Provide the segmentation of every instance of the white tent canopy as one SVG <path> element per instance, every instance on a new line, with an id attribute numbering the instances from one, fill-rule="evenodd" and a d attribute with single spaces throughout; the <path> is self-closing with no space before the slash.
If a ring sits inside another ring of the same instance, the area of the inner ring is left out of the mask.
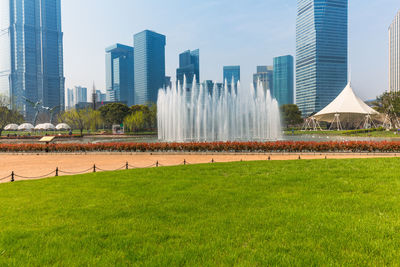
<path id="1" fill-rule="evenodd" d="M 338 121 L 341 122 L 353 124 L 356 123 L 361 123 L 365 120 L 369 118 L 377 118 L 381 115 L 376 111 L 363 102 L 354 92 L 350 82 L 335 100 L 334 100 L 327 106 L 322 110 L 313 116 L 317 121 L 322 121 L 330 123 L 333 123 Z"/>
<path id="2" fill-rule="evenodd" d="M 19 132 L 20 131 L 31 131 L 35 128 L 32 124 L 28 123 L 25 123 L 21 125 L 18 127 Z"/>
<path id="3" fill-rule="evenodd" d="M 36 125 L 34 129 L 37 130 L 43 130 L 43 124 L 40 124 Z"/>
<path id="4" fill-rule="evenodd" d="M 58 130 L 70 130 L 71 128 L 68 124 L 64 123 L 61 123 L 57 125 L 56 128 Z"/>
<path id="5" fill-rule="evenodd" d="M 18 125 L 16 124 L 11 124 L 7 125 L 4 129 L 6 131 L 17 131 L 18 129 Z"/>
<path id="6" fill-rule="evenodd" d="M 55 130 L 55 126 L 53 124 L 49 123 L 46 123 L 42 124 L 42 129 L 45 130 Z"/>

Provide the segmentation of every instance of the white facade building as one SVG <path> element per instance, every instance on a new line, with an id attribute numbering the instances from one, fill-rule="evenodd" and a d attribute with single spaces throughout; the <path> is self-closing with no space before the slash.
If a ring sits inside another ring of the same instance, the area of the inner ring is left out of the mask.
<path id="1" fill-rule="evenodd" d="M 393 22 L 389 28 L 389 92 L 400 92 L 400 10 L 396 16 Z"/>

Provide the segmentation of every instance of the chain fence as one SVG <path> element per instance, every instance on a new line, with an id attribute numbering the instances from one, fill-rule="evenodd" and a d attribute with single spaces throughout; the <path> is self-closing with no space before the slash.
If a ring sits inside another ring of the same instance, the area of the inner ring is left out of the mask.
<path id="1" fill-rule="evenodd" d="M 107 172 L 127 170 L 138 169 L 144 169 L 156 167 L 164 167 L 168 165 L 161 164 L 158 160 L 153 164 L 141 167 L 135 166 L 128 163 L 128 162 L 119 168 L 115 169 L 107 169 L 98 167 L 96 164 L 89 168 L 81 171 L 68 171 L 61 169 L 57 168 L 53 171 L 44 175 L 38 176 L 32 176 L 34 177 L 20 175 L 12 171 L 10 175 L 6 176 L 7 177 L 0 178 L 0 182 L 7 181 L 11 182 L 15 182 L 17 180 L 15 179 L 32 180 L 41 179 L 53 177 L 57 177 L 63 174 L 66 175 L 75 175 L 92 173 L 101 172 Z M 189 162 L 185 159 L 185 160 L 175 166 L 184 165 L 194 165 Z M 213 158 L 209 163 L 217 163 Z"/>
<path id="2" fill-rule="evenodd" d="M 15 178 L 26 180 L 42 179 L 44 178 L 57 177 L 62 174 L 67 175 L 75 175 L 92 173 L 101 172 L 107 172 L 127 170 L 138 169 L 144 169 L 156 167 L 161 167 L 170 166 L 162 164 L 158 160 L 153 164 L 141 167 L 132 165 L 127 162 L 119 168 L 115 169 L 107 169 L 98 167 L 96 164 L 89 168 L 81 171 L 68 171 L 57 168 L 49 173 L 44 175 L 32 177 L 19 175 L 12 171 L 10 175 L 0 178 L 0 182 L 6 181 L 13 182 L 17 179 Z M 192 165 L 195 164 L 184 159 L 184 161 L 179 164 L 173 166 L 186 165 Z M 218 163 L 213 159 L 205 163 L 209 164 Z M 271 154 L 266 159 L 267 161 L 271 161 Z M 298 155 L 298 160 L 302 160 L 301 155 Z M 327 154 L 323 158 L 328 159 Z M 242 158 L 239 162 L 243 162 Z M 195 163 L 196 165 L 200 163 Z"/>

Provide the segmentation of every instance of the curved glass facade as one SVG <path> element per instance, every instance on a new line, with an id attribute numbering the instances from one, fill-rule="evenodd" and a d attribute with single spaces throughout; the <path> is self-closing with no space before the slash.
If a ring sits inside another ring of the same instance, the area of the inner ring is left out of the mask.
<path id="1" fill-rule="evenodd" d="M 337 97 L 346 85 L 348 76 L 348 0 L 298 0 L 298 4 L 296 34 L 296 50 L 297 54 L 296 65 L 296 92 L 297 104 L 305 117 L 313 113 L 321 110 Z"/>

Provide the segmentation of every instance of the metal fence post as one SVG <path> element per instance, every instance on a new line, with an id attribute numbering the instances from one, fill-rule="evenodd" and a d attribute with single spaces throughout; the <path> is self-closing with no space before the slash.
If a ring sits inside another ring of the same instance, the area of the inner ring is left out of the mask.
<path id="1" fill-rule="evenodd" d="M 59 175 L 59 168 L 57 166 L 55 176 L 58 177 Z"/>
<path id="2" fill-rule="evenodd" d="M 184 159 L 184 165 L 186 165 L 186 159 Z"/>
<path id="3" fill-rule="evenodd" d="M 157 160 L 156 165 L 156 167 L 159 167 L 159 162 Z"/>
<path id="4" fill-rule="evenodd" d="M 94 164 L 93 168 L 93 172 L 96 173 L 96 165 Z"/>
<path id="5" fill-rule="evenodd" d="M 130 169 L 129 168 L 129 164 L 130 163 L 126 162 L 126 170 Z"/>
<path id="6" fill-rule="evenodd" d="M 11 176 L 11 182 L 14 182 L 15 180 L 15 176 L 14 178 L 15 174 L 14 176 L 14 171 L 12 171 Z"/>

